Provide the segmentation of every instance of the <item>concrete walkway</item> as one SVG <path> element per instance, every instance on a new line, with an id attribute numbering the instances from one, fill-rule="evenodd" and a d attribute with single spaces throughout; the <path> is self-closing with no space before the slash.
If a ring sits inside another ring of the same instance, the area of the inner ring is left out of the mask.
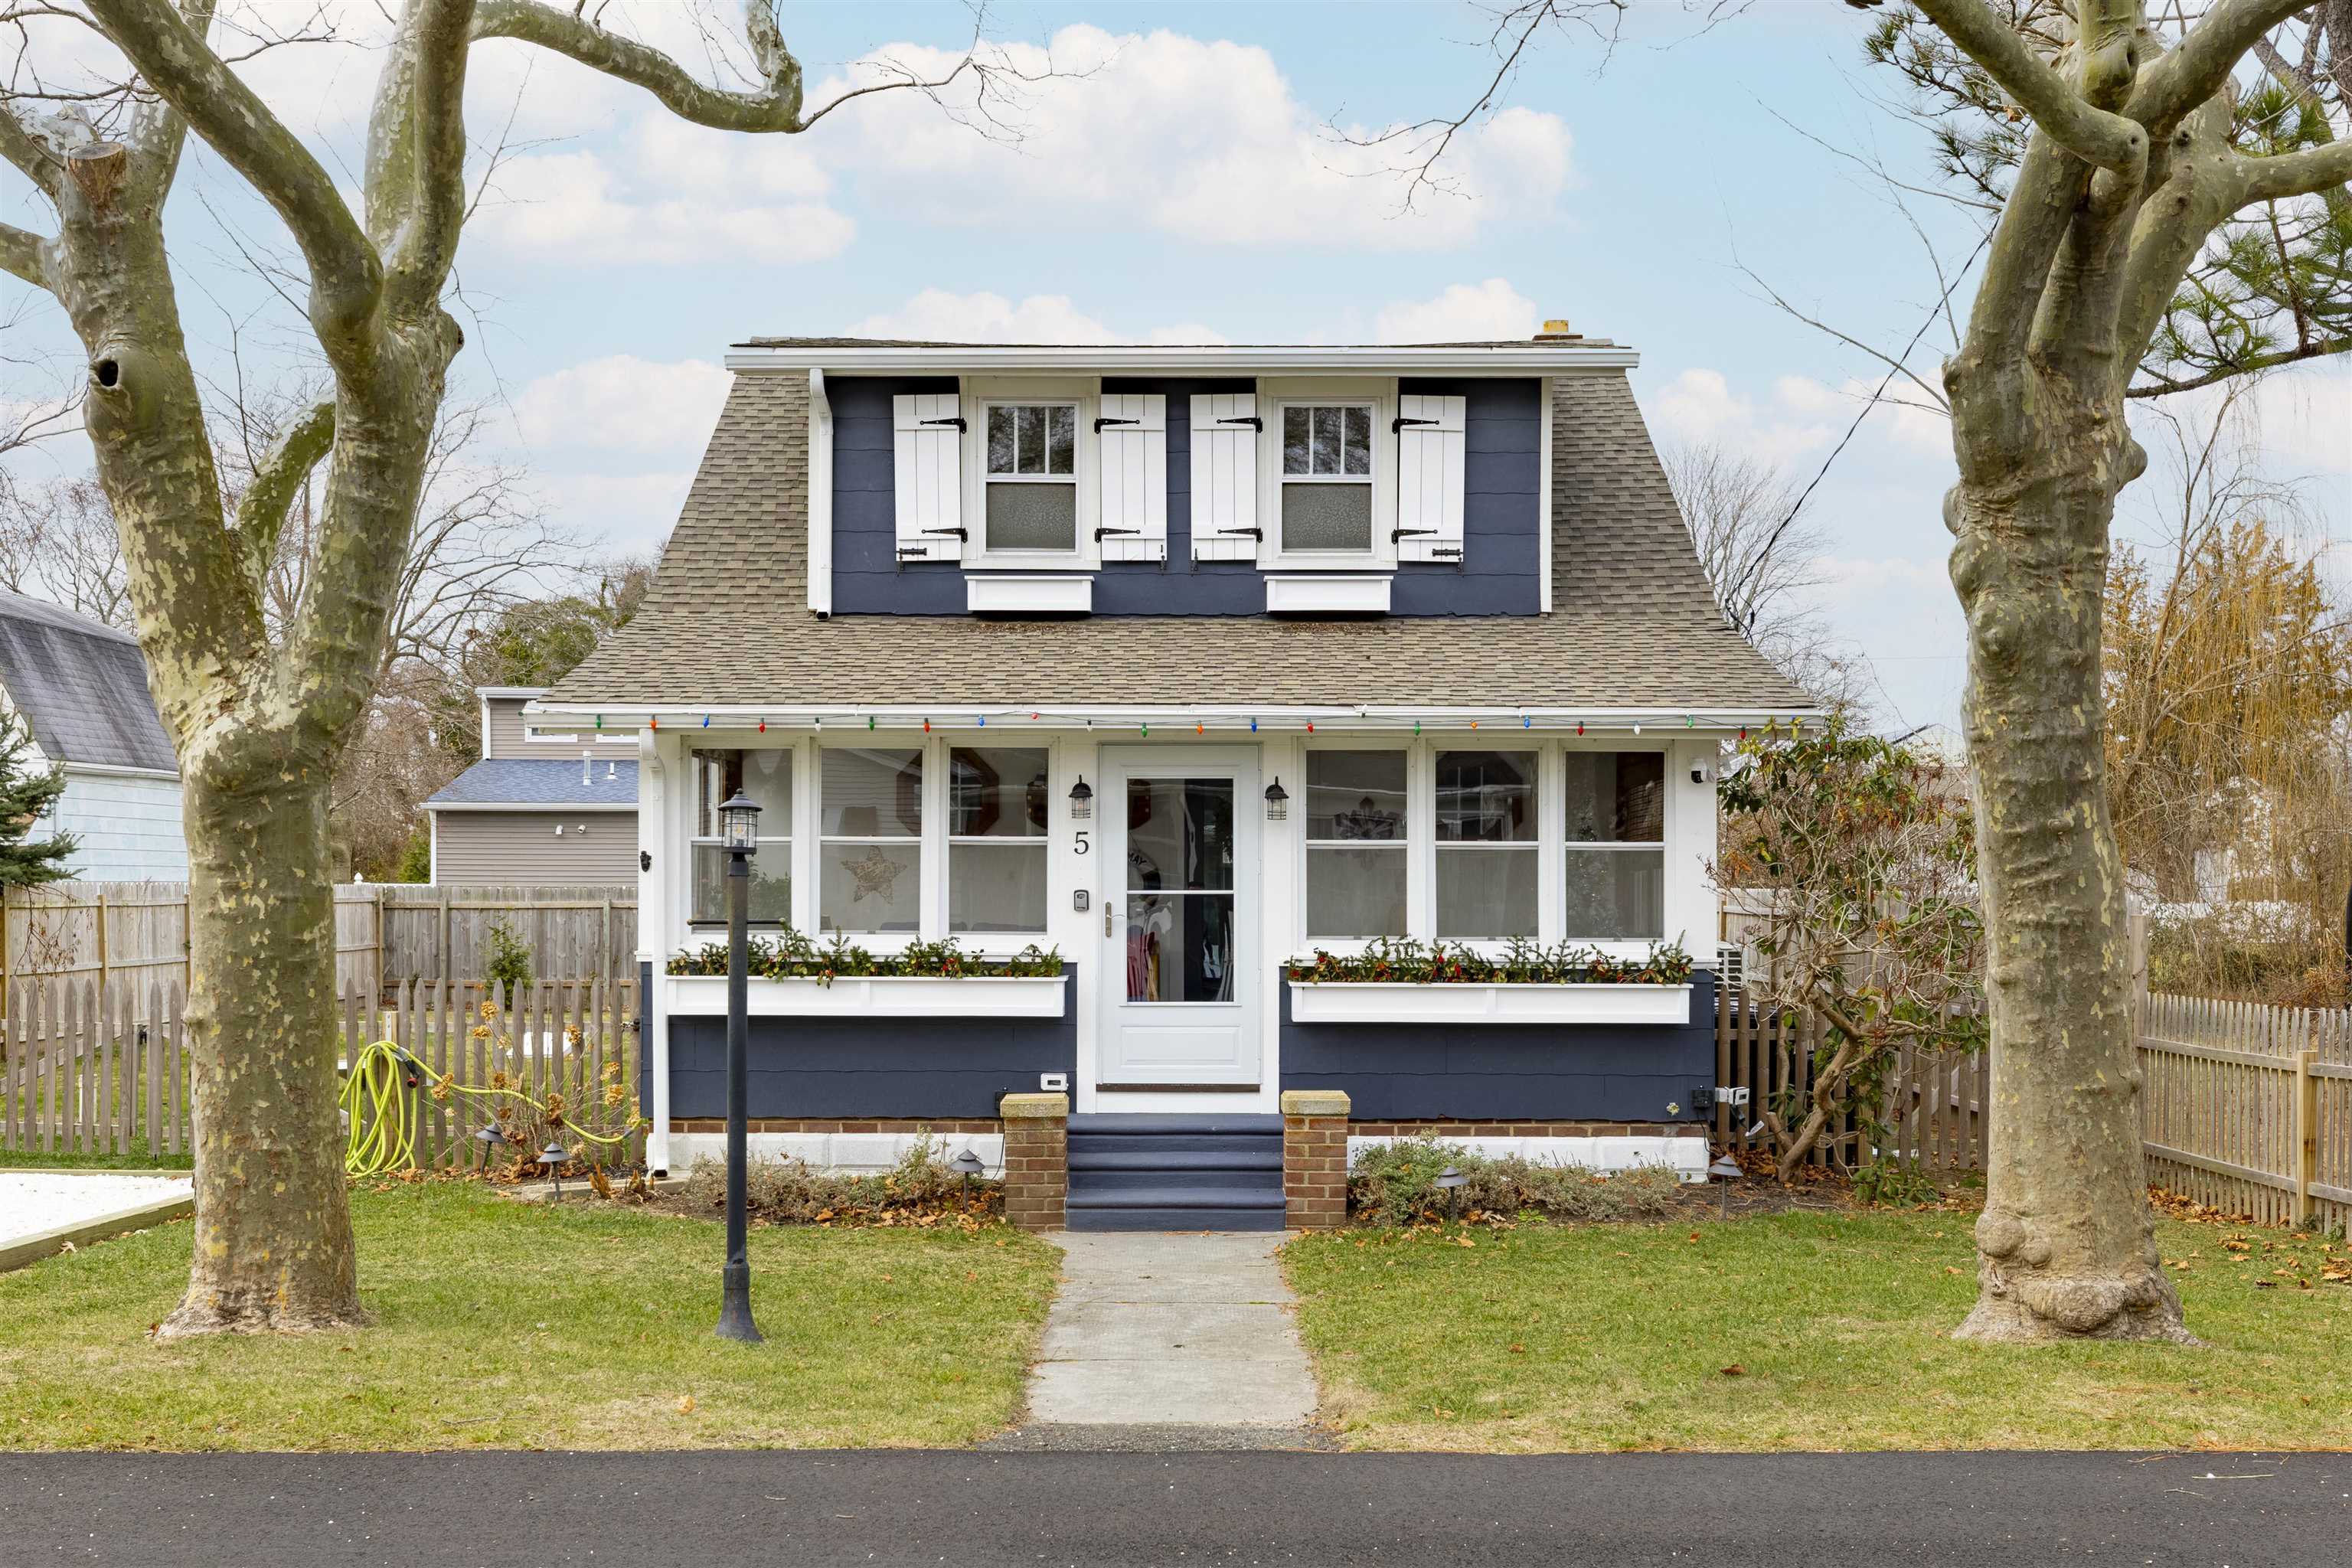
<path id="1" fill-rule="evenodd" d="M 1295 1447 L 1307 1442 L 1318 1396 L 1288 1308 L 1294 1300 L 1275 1259 L 1280 1234 L 1081 1233 L 1055 1238 L 1065 1252 L 1063 1278 L 1028 1388 L 1028 1424 L 999 1442 L 1001 1447 L 1104 1449 Z"/>

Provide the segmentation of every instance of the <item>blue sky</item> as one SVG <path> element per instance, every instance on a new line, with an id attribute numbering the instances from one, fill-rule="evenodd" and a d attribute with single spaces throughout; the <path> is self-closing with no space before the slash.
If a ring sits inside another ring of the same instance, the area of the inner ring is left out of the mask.
<path id="1" fill-rule="evenodd" d="M 724 385 L 716 362 L 726 342 L 750 334 L 866 331 L 1004 339 L 1341 342 L 1528 332 L 1548 315 L 1642 350 L 1635 386 L 1661 444 L 1713 440 L 1811 479 L 1853 416 L 1879 368 L 1763 300 L 1741 263 L 1799 307 L 1868 341 L 1895 346 L 1920 328 L 1934 290 L 1920 243 L 1869 178 L 1797 129 L 1925 181 L 1918 138 L 1867 99 L 1890 89 L 1859 60 L 1865 19 L 1836 0 L 1772 0 L 1705 34 L 1670 6 L 1644 16 L 1605 68 L 1590 41 L 1557 37 L 1528 63 L 1499 115 L 1465 134 L 1451 169 L 1467 191 L 1399 216 L 1402 185 L 1321 130 L 1327 120 L 1373 127 L 1459 108 L 1488 74 L 1476 10 L 1458 5 L 997 5 L 994 36 L 1089 73 L 1027 89 L 1017 144 L 992 143 L 910 94 L 853 103 L 802 138 L 747 140 L 678 126 L 641 95 L 516 45 L 478 50 L 467 112 L 486 147 L 512 115 L 514 142 L 460 255 L 472 342 L 456 374 L 463 393 L 503 401 L 506 457 L 528 464 L 551 510 L 618 549 L 646 549 L 668 529 Z M 1830 626 L 1875 669 L 1883 722 L 1952 721 L 1964 664 L 1937 506 L 1951 464 L 1936 416 L 1882 406 L 1832 469 L 1816 500 L 1828 541 L 1815 601 Z M 172 213 L 192 330 L 216 362 L 239 315 L 248 360 L 290 360 L 300 334 L 226 258 L 223 227 L 282 247 L 276 224 L 208 157 L 195 159 Z M 787 6 L 785 31 L 820 95 L 863 58 L 951 58 L 970 32 L 960 5 Z M 2315 474 L 2323 527 L 2340 531 L 2352 466 L 2352 379 L 2333 371 L 2278 378 L 2263 393 L 2263 437 L 2277 472 Z M 320 47 L 267 54 L 247 73 L 326 157 L 348 168 L 376 56 L 365 47 Z M 654 41 L 698 50 L 682 6 L 612 9 Z M 1948 258 L 1966 254 L 1973 234 L 1925 203 L 1929 240 Z M 1 171 L 0 216 L 39 227 L 38 205 Z M 18 329 L 20 340 L 70 353 L 52 311 Z M 30 472 L 82 463 L 69 441 L 30 459 Z M 1930 377 L 1939 334 L 1912 362 Z"/>

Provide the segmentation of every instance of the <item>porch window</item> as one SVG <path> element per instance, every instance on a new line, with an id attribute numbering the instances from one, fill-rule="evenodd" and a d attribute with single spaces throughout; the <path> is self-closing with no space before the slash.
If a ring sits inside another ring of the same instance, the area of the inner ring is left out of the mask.
<path id="1" fill-rule="evenodd" d="M 958 747 L 950 752 L 948 788 L 948 929 L 954 933 L 1038 933 L 1045 931 L 1049 795 L 1047 753 L 1044 748 Z"/>
<path id="2" fill-rule="evenodd" d="M 1281 548 L 1286 552 L 1341 552 L 1369 554 L 1372 549 L 1372 406 L 1369 404 L 1292 404 L 1281 406 L 1282 458 L 1280 497 Z"/>
<path id="3" fill-rule="evenodd" d="M 921 748 L 826 747 L 820 752 L 819 930 L 861 934 L 919 931 L 923 874 L 923 752 Z"/>
<path id="4" fill-rule="evenodd" d="M 1402 749 L 1358 751 L 1317 749 L 1307 752 L 1305 847 L 1307 865 L 1307 926 L 1309 938 L 1367 938 L 1406 934 L 1409 837 L 1407 805 L 1408 752 Z"/>
<path id="5" fill-rule="evenodd" d="M 984 405 L 986 457 L 983 476 L 983 548 L 988 552 L 1075 552 L 1077 547 L 1076 436 L 1078 405 L 1074 402 L 992 403 Z"/>
<path id="6" fill-rule="evenodd" d="M 1664 755 L 1661 752 L 1571 752 L 1566 754 L 1565 875 L 1567 897 L 1564 933 L 1573 940 L 1656 939 L 1664 935 Z"/>
<path id="7" fill-rule="evenodd" d="M 718 807 L 739 790 L 761 806 L 758 845 L 750 861 L 749 921 L 755 924 L 786 924 L 792 917 L 793 753 L 783 749 L 694 751 L 690 755 L 696 784 L 696 813 L 691 848 L 692 881 L 690 921 L 696 923 L 724 923 L 728 919 L 728 856 L 721 847 Z"/>
<path id="8" fill-rule="evenodd" d="M 1536 788 L 1538 752 L 1529 751 L 1439 751 L 1435 760 L 1435 935 L 1446 940 L 1500 940 L 1538 935 L 1538 855 Z"/>

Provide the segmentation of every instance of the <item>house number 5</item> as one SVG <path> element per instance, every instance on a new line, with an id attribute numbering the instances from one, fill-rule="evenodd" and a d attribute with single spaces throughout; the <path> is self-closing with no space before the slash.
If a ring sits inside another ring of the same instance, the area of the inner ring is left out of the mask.
<path id="1" fill-rule="evenodd" d="M 1091 847 L 1087 831 L 1078 829 L 1075 834 L 1075 853 L 1081 856 L 1090 853 Z"/>

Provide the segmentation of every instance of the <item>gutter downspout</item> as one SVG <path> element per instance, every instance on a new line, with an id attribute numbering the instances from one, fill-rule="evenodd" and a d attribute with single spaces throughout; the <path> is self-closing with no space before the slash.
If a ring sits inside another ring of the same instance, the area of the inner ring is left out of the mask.
<path id="1" fill-rule="evenodd" d="M 671 1092 L 667 1011 L 662 993 L 661 956 L 667 947 L 666 917 L 668 905 L 663 892 L 668 871 L 666 854 L 668 839 L 666 783 L 654 731 L 641 731 L 638 737 L 640 855 L 636 962 L 644 993 L 640 1004 L 646 1025 L 639 1045 L 649 1059 L 651 1088 L 646 1166 L 650 1173 L 661 1174 L 670 1171 Z"/>

